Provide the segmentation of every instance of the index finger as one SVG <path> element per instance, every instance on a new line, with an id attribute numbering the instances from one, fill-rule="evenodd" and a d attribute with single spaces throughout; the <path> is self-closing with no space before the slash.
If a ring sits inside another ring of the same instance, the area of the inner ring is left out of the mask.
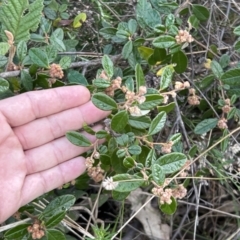
<path id="1" fill-rule="evenodd" d="M 42 90 L 29 92 L 16 96 L 6 99 L 0 101 L 0 111 L 5 117 L 8 123 L 13 127 L 20 126 L 27 123 L 32 121 L 35 119 L 48 116 L 68 109 L 82 105 L 90 100 L 90 93 L 86 87 L 82 86 L 68 86 L 46 90 Z"/>

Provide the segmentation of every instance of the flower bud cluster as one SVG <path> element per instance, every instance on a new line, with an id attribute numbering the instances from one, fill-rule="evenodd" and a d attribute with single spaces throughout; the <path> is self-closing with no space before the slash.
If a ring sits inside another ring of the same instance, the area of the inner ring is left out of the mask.
<path id="1" fill-rule="evenodd" d="M 27 229 L 30 234 L 31 232 L 32 238 L 33 239 L 41 239 L 45 234 L 44 230 L 42 226 L 39 222 L 36 221 L 33 225 L 28 227 Z"/>
<path id="2" fill-rule="evenodd" d="M 226 114 L 230 112 L 231 110 L 231 105 L 230 107 L 231 104 L 230 99 L 226 99 L 225 102 L 225 104 L 222 108 L 223 113 L 227 113 Z"/>
<path id="3" fill-rule="evenodd" d="M 178 34 L 175 38 L 178 44 L 186 43 L 184 42 L 190 43 L 194 41 L 194 39 L 191 34 L 188 34 L 190 33 L 186 30 L 179 30 Z"/>
<path id="4" fill-rule="evenodd" d="M 198 105 L 200 104 L 200 100 L 199 102 L 200 97 L 196 95 L 196 90 L 192 88 L 190 88 L 189 91 L 190 96 L 188 96 L 188 103 L 193 106 Z"/>
<path id="5" fill-rule="evenodd" d="M 223 116 L 223 118 L 219 119 L 218 124 L 217 124 L 220 129 L 227 129 L 228 127 L 227 122 L 227 118 L 226 120 Z"/>
<path id="6" fill-rule="evenodd" d="M 86 158 L 86 160 L 85 164 L 87 168 L 88 175 L 96 182 L 99 182 L 103 180 L 104 178 L 104 173 L 105 173 L 103 169 L 99 166 L 101 165 L 93 166 L 94 162 L 94 161 L 91 157 L 87 157 L 89 158 Z M 96 153 L 95 154 L 96 156 Z"/>
<path id="7" fill-rule="evenodd" d="M 111 81 L 111 85 L 107 88 L 105 89 L 105 93 L 110 96 L 113 97 L 114 95 L 115 90 L 120 89 L 121 87 L 122 82 L 122 78 L 121 77 L 117 77 L 117 78 Z"/>
<path id="8" fill-rule="evenodd" d="M 139 91 L 137 94 L 133 92 L 128 90 L 126 87 L 123 87 L 122 90 L 125 94 L 126 101 L 125 105 L 126 109 L 130 112 L 131 115 L 137 115 L 137 116 L 141 115 L 141 111 L 139 107 L 135 105 L 133 106 L 131 105 L 135 102 L 138 102 L 140 104 L 144 103 L 146 99 L 146 97 L 144 95 L 146 94 L 147 90 L 146 86 L 140 86 Z"/>
<path id="9" fill-rule="evenodd" d="M 57 78 L 62 79 L 64 75 L 64 74 L 60 65 L 58 64 L 53 63 L 53 64 L 50 65 L 49 74 L 51 78 Z"/>
<path id="10" fill-rule="evenodd" d="M 164 153 L 171 153 L 172 147 L 174 143 L 173 141 L 169 141 L 169 142 L 162 144 L 161 152 L 162 151 Z"/>
<path id="11" fill-rule="evenodd" d="M 175 84 L 174 88 L 176 89 L 174 90 L 181 90 L 186 88 L 190 88 L 190 83 L 187 81 L 186 81 L 183 83 L 179 81 L 176 81 Z"/>
<path id="12" fill-rule="evenodd" d="M 186 196 L 187 192 L 187 189 L 181 184 L 174 188 L 174 189 L 161 187 L 155 187 L 152 189 L 152 193 L 156 196 L 160 198 L 160 204 L 165 204 L 163 203 L 171 204 L 172 202 L 171 196 L 172 197 L 177 199 L 181 199 Z"/>

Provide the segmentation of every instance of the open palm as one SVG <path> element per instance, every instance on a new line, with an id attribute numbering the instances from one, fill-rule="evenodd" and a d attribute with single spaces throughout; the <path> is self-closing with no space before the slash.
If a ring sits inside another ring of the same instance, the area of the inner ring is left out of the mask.
<path id="1" fill-rule="evenodd" d="M 66 131 L 72 130 L 76 130 L 82 127 L 83 123 L 91 124 L 104 118 L 109 114 L 96 108 L 90 100 L 90 93 L 85 87 L 79 86 L 66 87 L 25 93 L 17 96 L 0 101 L 0 223 L 17 211 L 19 207 L 23 206 L 37 197 L 63 184 L 72 180 L 85 171 L 84 157 L 76 157 L 87 150 L 87 148 L 80 148 L 73 145 L 66 139 L 65 135 Z M 89 138 L 94 141 L 93 137 Z"/>

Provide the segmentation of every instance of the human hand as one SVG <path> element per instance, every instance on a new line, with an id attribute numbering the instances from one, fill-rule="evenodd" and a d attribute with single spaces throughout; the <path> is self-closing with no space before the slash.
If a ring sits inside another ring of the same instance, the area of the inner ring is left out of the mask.
<path id="1" fill-rule="evenodd" d="M 91 124 L 104 118 L 110 113 L 101 111 L 94 106 L 90 100 L 90 93 L 85 87 L 79 86 L 69 86 L 60 88 L 25 93 L 11 98 L 5 99 L 0 101 L 0 223 L 4 221 L 18 210 L 22 206 L 28 203 L 37 197 L 76 178 L 85 171 L 85 159 L 77 156 L 89 149 L 87 148 L 82 148 L 75 146 L 68 141 L 65 136 L 66 131 L 72 130 L 76 130 L 82 127 L 83 123 Z M 95 140 L 93 136 L 87 136 L 93 141 Z"/>

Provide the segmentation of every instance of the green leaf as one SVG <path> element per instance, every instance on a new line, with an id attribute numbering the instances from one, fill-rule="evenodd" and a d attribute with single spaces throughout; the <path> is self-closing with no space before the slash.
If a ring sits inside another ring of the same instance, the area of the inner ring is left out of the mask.
<path id="1" fill-rule="evenodd" d="M 99 34 L 100 32 L 100 36 L 101 34 L 105 39 L 109 39 L 115 36 L 117 31 L 117 29 L 115 28 L 108 27 L 100 29 Z"/>
<path id="2" fill-rule="evenodd" d="M 58 230 L 54 229 L 47 229 L 46 231 L 47 239 L 50 240 L 66 240 L 66 238 L 64 234 Z"/>
<path id="3" fill-rule="evenodd" d="M 187 158 L 184 154 L 180 153 L 179 153 L 173 152 L 175 153 L 164 154 L 166 155 L 162 156 L 155 161 L 155 163 L 160 165 L 162 168 L 164 173 L 167 174 L 173 173 L 179 170 L 183 167 L 187 160 Z"/>
<path id="4" fill-rule="evenodd" d="M 201 84 L 200 82 L 199 86 L 201 89 L 205 89 L 209 87 L 214 83 L 214 79 L 215 79 L 213 75 L 209 75 L 207 76 L 201 80 Z"/>
<path id="5" fill-rule="evenodd" d="M 137 29 L 137 21 L 134 19 L 130 19 L 128 22 L 128 29 L 132 36 L 136 31 Z"/>
<path id="6" fill-rule="evenodd" d="M 177 133 L 175 134 L 169 138 L 169 141 L 172 141 L 174 145 L 175 144 L 178 143 L 180 141 L 182 137 L 181 133 Z"/>
<path id="7" fill-rule="evenodd" d="M 138 47 L 138 50 L 141 56 L 144 60 L 148 60 L 150 56 L 154 53 L 154 49 L 147 47 L 143 46 L 139 46 L 141 47 Z"/>
<path id="8" fill-rule="evenodd" d="M 62 58 L 61 59 L 59 63 L 62 69 L 68 69 L 70 67 L 71 63 L 71 57 L 65 56 Z"/>
<path id="9" fill-rule="evenodd" d="M 175 20 L 175 16 L 173 14 L 169 14 L 166 16 L 165 23 L 166 27 L 169 27 L 174 24 Z"/>
<path id="10" fill-rule="evenodd" d="M 112 60 L 106 55 L 104 55 L 102 59 L 102 65 L 109 79 L 113 77 L 112 76 L 114 75 L 114 66 Z"/>
<path id="11" fill-rule="evenodd" d="M 236 52 L 237 51 L 239 54 L 240 52 L 240 41 L 237 41 L 234 46 Z"/>
<path id="12" fill-rule="evenodd" d="M 132 77 L 131 77 L 127 78 L 127 80 L 125 81 L 125 85 L 127 88 L 129 90 L 133 92 L 134 92 L 134 82 Z"/>
<path id="13" fill-rule="evenodd" d="M 132 145 L 128 148 L 128 152 L 132 155 L 139 155 L 141 153 L 142 149 L 140 146 L 136 145 Z"/>
<path id="14" fill-rule="evenodd" d="M 54 45 L 58 51 L 66 51 L 66 47 L 62 40 L 55 35 L 53 33 L 50 38 L 50 41 L 51 45 Z"/>
<path id="15" fill-rule="evenodd" d="M 221 77 L 223 74 L 224 73 L 222 68 L 221 66 L 217 61 L 213 60 L 211 63 L 211 68 L 213 72 L 213 74 L 214 74 L 216 78 L 221 79 Z"/>
<path id="16" fill-rule="evenodd" d="M 114 200 L 118 201 L 122 201 L 125 200 L 130 193 L 131 192 L 118 192 L 113 190 L 112 192 L 112 196 Z"/>
<path id="17" fill-rule="evenodd" d="M 92 145 L 92 143 L 83 135 L 77 132 L 73 131 L 70 131 L 66 133 L 66 136 L 69 141 L 73 144 L 80 147 L 88 147 Z"/>
<path id="18" fill-rule="evenodd" d="M 155 107 L 159 106 L 163 101 L 163 97 L 161 95 L 157 94 L 150 94 L 145 96 L 146 98 L 145 102 L 139 105 L 139 108 L 142 110 L 150 110 L 154 108 Z"/>
<path id="19" fill-rule="evenodd" d="M 219 63 L 223 69 L 224 68 L 225 68 L 229 66 L 230 62 L 230 56 L 227 54 L 223 54 L 220 58 Z"/>
<path id="20" fill-rule="evenodd" d="M 95 134 L 97 139 L 101 139 L 105 138 L 109 135 L 107 131 L 104 130 L 100 130 Z"/>
<path id="21" fill-rule="evenodd" d="M 82 127 L 84 131 L 92 135 L 95 135 L 96 132 L 89 126 L 85 123 L 84 122 Z"/>
<path id="22" fill-rule="evenodd" d="M 17 55 L 20 62 L 22 62 L 25 57 L 27 54 L 27 45 L 25 41 L 20 41 L 17 46 Z M 1 46 L 0 48 L 1 50 Z"/>
<path id="23" fill-rule="evenodd" d="M 0 67 L 4 67 L 7 63 L 8 62 L 8 58 L 4 56 L 1 56 L 0 54 Z"/>
<path id="24" fill-rule="evenodd" d="M 222 75 L 221 80 L 223 83 L 231 86 L 239 86 L 240 84 L 239 78 L 240 74 L 240 68 L 235 68 L 237 69 L 231 69 L 227 71 Z"/>
<path id="25" fill-rule="evenodd" d="M 132 52 L 133 48 L 133 44 L 131 40 L 127 42 L 124 46 L 122 50 L 122 55 L 124 59 L 127 59 Z"/>
<path id="26" fill-rule="evenodd" d="M 199 27 L 199 23 L 200 23 L 196 16 L 194 15 L 193 15 L 189 17 L 188 22 L 193 28 L 198 29 Z"/>
<path id="27" fill-rule="evenodd" d="M 120 136 L 115 138 L 118 145 L 119 144 L 121 146 L 127 146 L 129 141 L 129 136 L 127 134 L 123 134 Z"/>
<path id="28" fill-rule="evenodd" d="M 110 97 L 103 93 L 95 93 L 97 94 L 93 94 L 92 99 L 93 104 L 100 109 L 106 111 L 110 111 L 116 109 L 117 109 L 117 105 L 115 101 Z"/>
<path id="29" fill-rule="evenodd" d="M 175 199 L 176 198 L 171 197 L 172 203 L 170 204 L 165 203 L 160 205 L 160 210 L 164 213 L 170 215 L 174 214 L 176 212 L 177 208 L 177 203 Z"/>
<path id="30" fill-rule="evenodd" d="M 6 80 L 0 77 L 0 93 L 6 92 L 9 88 L 9 82 Z"/>
<path id="31" fill-rule="evenodd" d="M 36 42 L 42 43 L 46 43 L 46 38 L 43 36 L 39 34 L 32 33 L 31 35 L 30 33 L 30 40 Z"/>
<path id="32" fill-rule="evenodd" d="M 131 157 L 125 157 L 123 161 L 123 164 L 125 168 L 129 169 L 134 167 L 135 166 L 135 162 L 133 158 Z"/>
<path id="33" fill-rule="evenodd" d="M 93 85 L 94 85 L 98 88 L 106 88 L 110 86 L 111 84 L 111 82 L 106 80 L 107 79 L 103 79 L 100 78 L 93 80 Z"/>
<path id="34" fill-rule="evenodd" d="M 60 213 L 68 211 L 70 207 L 72 207 L 75 202 L 76 199 L 74 195 L 65 195 L 54 198 L 51 202 L 50 202 L 40 215 L 39 218 L 39 219 L 43 220 L 42 219 L 46 220 L 50 218 L 52 218 L 52 216 L 55 216 L 59 214 Z"/>
<path id="35" fill-rule="evenodd" d="M 145 167 L 150 168 L 152 165 L 153 164 L 156 162 L 156 154 L 154 149 L 151 149 L 147 156 L 145 164 Z"/>
<path id="36" fill-rule="evenodd" d="M 85 86 L 89 85 L 88 84 L 87 80 L 82 74 L 75 70 L 73 70 L 71 69 L 68 74 L 67 76 L 69 83 L 78 84 Z"/>
<path id="37" fill-rule="evenodd" d="M 64 211 L 60 212 L 59 213 L 54 215 L 48 219 L 45 223 L 45 226 L 48 228 L 54 227 L 55 226 L 61 222 L 64 218 L 66 214 L 66 212 Z"/>
<path id="38" fill-rule="evenodd" d="M 141 186 L 144 182 L 145 181 L 141 178 L 140 177 L 128 174 L 120 174 L 113 176 L 113 178 L 114 182 L 118 182 L 118 184 L 116 188 L 114 190 L 118 192 L 129 192 L 134 190 Z"/>
<path id="39" fill-rule="evenodd" d="M 21 70 L 21 82 L 26 90 L 29 91 L 33 90 L 33 80 L 30 74 L 24 70 Z"/>
<path id="40" fill-rule="evenodd" d="M 105 154 L 101 154 L 100 157 L 100 162 L 105 165 L 109 165 L 107 166 L 111 165 L 111 160 L 110 156 L 109 156 Z"/>
<path id="41" fill-rule="evenodd" d="M 175 62 L 176 66 L 174 68 L 176 72 L 180 74 L 181 73 L 185 72 L 186 69 L 188 64 L 188 59 L 184 52 L 183 51 L 179 51 L 174 54 L 173 53 L 172 60 L 173 65 Z"/>
<path id="42" fill-rule="evenodd" d="M 47 18 L 51 20 L 55 20 L 57 18 L 57 14 L 56 11 L 55 11 L 52 9 L 48 7 L 45 7 L 44 9 L 44 13 Z"/>
<path id="43" fill-rule="evenodd" d="M 148 135 L 153 135 L 157 133 L 164 127 L 166 120 L 167 116 L 165 112 L 161 112 L 153 119 L 149 128 Z"/>
<path id="44" fill-rule="evenodd" d="M 8 51 L 10 47 L 10 45 L 6 42 L 1 42 L 0 45 L 0 55 L 5 55 Z"/>
<path id="45" fill-rule="evenodd" d="M 23 236 L 27 234 L 28 233 L 27 228 L 27 227 L 31 225 L 29 224 L 22 224 L 20 225 L 15 227 L 7 231 L 4 235 L 4 236 L 6 240 L 11 239 L 18 240 L 22 240 Z"/>
<path id="46" fill-rule="evenodd" d="M 29 55 L 33 63 L 39 66 L 39 67 L 48 68 L 49 64 L 49 61 L 47 56 L 45 52 L 38 48 L 31 48 L 29 51 Z"/>
<path id="47" fill-rule="evenodd" d="M 238 36 L 240 36 L 240 26 L 236 27 L 235 27 L 233 31 L 234 34 Z"/>
<path id="48" fill-rule="evenodd" d="M 152 174 L 154 182 L 161 186 L 161 184 L 162 186 L 165 180 L 165 174 L 161 166 L 157 164 L 153 164 L 151 168 L 152 170 Z"/>
<path id="49" fill-rule="evenodd" d="M 55 46 L 53 45 L 49 45 L 45 47 L 45 51 L 48 57 L 49 61 L 49 63 L 53 62 L 57 57 L 57 54 L 58 52 Z"/>
<path id="50" fill-rule="evenodd" d="M 216 127 L 217 123 L 218 123 L 218 119 L 216 118 L 209 118 L 211 119 L 206 119 L 197 124 L 194 130 L 195 135 L 196 134 L 199 134 L 200 135 L 205 133 L 211 130 L 215 127 Z"/>
<path id="51" fill-rule="evenodd" d="M 128 122 L 130 126 L 131 126 L 138 129 L 145 129 L 149 127 L 151 122 L 151 121 L 150 117 L 146 116 L 135 117 L 130 115 L 129 118 Z"/>
<path id="52" fill-rule="evenodd" d="M 129 117 L 128 112 L 124 110 L 119 112 L 115 115 L 114 116 L 111 121 L 111 129 L 116 132 L 120 132 L 123 131 L 126 126 L 128 122 Z"/>
<path id="53" fill-rule="evenodd" d="M 124 149 L 118 149 L 116 153 L 116 154 L 118 158 L 122 158 L 126 156 L 126 150 Z"/>
<path id="54" fill-rule="evenodd" d="M 167 54 L 166 49 L 162 49 L 156 48 L 153 53 L 148 59 L 148 63 L 151 65 L 154 65 L 165 60 L 167 56 Z"/>
<path id="55" fill-rule="evenodd" d="M 82 23 L 86 21 L 87 17 L 86 13 L 80 13 L 74 18 L 73 25 L 74 28 L 78 28 L 82 26 Z"/>
<path id="56" fill-rule="evenodd" d="M 168 113 L 174 110 L 175 108 L 175 103 L 173 102 L 171 103 L 170 103 L 166 105 L 158 106 L 157 108 L 158 112 L 162 112 L 163 111 L 167 113 Z"/>
<path id="57" fill-rule="evenodd" d="M 33 31 L 37 30 L 40 19 L 42 15 L 43 5 L 43 0 L 35 0 L 30 5 L 28 0 L 9 0 L 3 2 L 0 6 L 0 21 L 2 24 L 2 30 L 7 30 L 13 34 L 14 38 L 14 42 L 17 44 L 21 40 L 25 41 L 30 39 L 29 30 Z M 6 39 L 5 35 L 3 39 Z"/>
<path id="58" fill-rule="evenodd" d="M 174 72 L 174 69 L 172 65 L 169 65 L 165 67 L 164 68 L 161 79 L 160 85 L 160 89 L 162 90 L 168 87 L 170 84 L 171 83 Z"/>
<path id="59" fill-rule="evenodd" d="M 154 39 L 152 44 L 154 44 L 152 45 L 158 48 L 168 48 L 174 45 L 176 42 L 175 38 L 171 36 L 165 35 L 163 35 Z"/>
<path id="60" fill-rule="evenodd" d="M 136 84 L 136 88 L 137 92 L 139 91 L 139 87 L 141 86 L 145 86 L 146 85 L 145 80 L 144 74 L 142 68 L 140 64 L 137 64 L 135 68 L 135 72 Z"/>
<path id="61" fill-rule="evenodd" d="M 196 4 L 192 4 L 192 8 L 193 14 L 197 17 L 199 21 L 207 21 L 210 15 L 210 14 L 209 10 L 205 7 L 201 5 Z"/>

